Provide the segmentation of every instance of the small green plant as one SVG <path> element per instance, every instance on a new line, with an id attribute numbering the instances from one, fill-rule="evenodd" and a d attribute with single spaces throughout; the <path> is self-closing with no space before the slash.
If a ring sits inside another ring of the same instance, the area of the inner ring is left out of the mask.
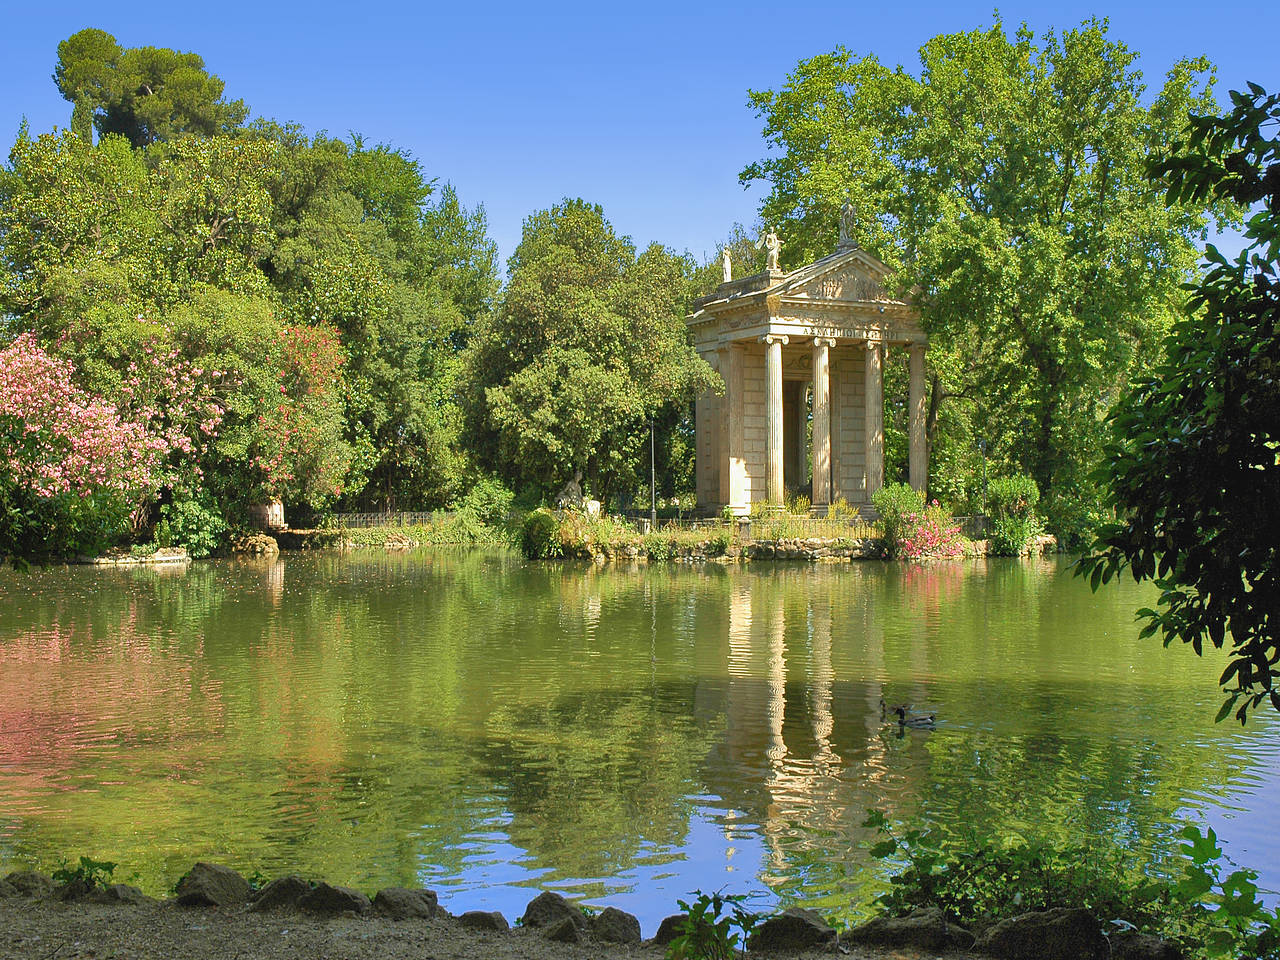
<path id="1" fill-rule="evenodd" d="M 710 537 L 706 541 L 706 550 L 708 556 L 723 556 L 728 550 L 733 541 L 734 537 L 732 531 L 727 529 L 723 529 Z"/>
<path id="2" fill-rule="evenodd" d="M 736 951 L 740 949 L 742 958 L 746 956 L 747 941 L 761 916 L 745 908 L 746 895 L 707 894 L 695 889 L 693 902 L 678 900 L 678 905 L 685 915 L 677 935 L 668 946 L 666 956 L 670 960 L 733 960 Z"/>
<path id="3" fill-rule="evenodd" d="M 786 509 L 788 513 L 796 515 L 808 515 L 811 508 L 811 502 L 809 497 L 802 494 L 797 494 L 786 501 Z"/>
<path id="4" fill-rule="evenodd" d="M 147 543 L 145 544 L 136 544 L 130 547 L 130 556 L 136 559 L 146 559 L 154 556 L 158 546 L 154 543 Z"/>
<path id="5" fill-rule="evenodd" d="M 670 560 L 675 554 L 677 544 L 674 538 L 668 534 L 657 532 L 652 532 L 643 536 L 643 546 L 645 554 L 650 560 L 661 561 Z"/>
<path id="6" fill-rule="evenodd" d="M 843 496 L 838 496 L 829 504 L 827 516 L 832 519 L 841 520 L 852 520 L 858 517 L 858 513 L 857 509 L 851 506 Z"/>
<path id="7" fill-rule="evenodd" d="M 1042 531 L 1042 525 L 1035 509 L 1040 497 L 1039 491 L 1034 481 L 1024 474 L 992 480 L 988 493 L 988 509 L 994 520 L 991 542 L 993 552 L 1000 555 L 1018 555 L 1032 539 L 1040 535 Z"/>
<path id="8" fill-rule="evenodd" d="M 69 865 L 64 859 L 51 876 L 55 883 L 63 887 L 77 887 L 84 893 L 99 887 L 105 887 L 110 881 L 117 864 L 109 861 L 98 861 L 82 855 L 76 867 Z"/>

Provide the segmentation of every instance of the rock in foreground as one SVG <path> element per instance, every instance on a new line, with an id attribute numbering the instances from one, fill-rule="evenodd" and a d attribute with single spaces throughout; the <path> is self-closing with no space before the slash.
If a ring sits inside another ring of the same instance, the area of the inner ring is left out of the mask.
<path id="1" fill-rule="evenodd" d="M 901 947 L 909 946 L 927 950 L 939 950 L 951 948 L 967 949 L 973 945 L 975 939 L 972 934 L 960 927 L 947 921 L 941 909 L 934 907 L 923 907 L 904 917 L 878 917 L 851 931 L 847 938 L 852 942 Z"/>
<path id="2" fill-rule="evenodd" d="M 567 919 L 572 923 L 578 931 L 584 931 L 587 926 L 587 919 L 580 910 L 559 894 L 546 890 L 530 902 L 521 918 L 522 925 L 530 928 L 554 926 Z"/>
<path id="3" fill-rule="evenodd" d="M 831 927 L 814 911 L 793 907 L 765 920 L 750 938 L 751 950 L 802 950 L 831 943 L 836 939 L 836 931 Z"/>
<path id="4" fill-rule="evenodd" d="M 200 862 L 179 880 L 176 890 L 178 904 L 185 906 L 215 906 L 222 907 L 240 904 L 250 899 L 251 891 L 248 882 L 234 870 L 224 866 Z"/>
<path id="5" fill-rule="evenodd" d="M 986 931 L 976 944 L 978 950 L 1004 960 L 1106 960 L 1111 951 L 1097 921 L 1087 910 L 1076 908 L 1056 908 L 1051 910 L 1028 913 L 1000 921 Z"/>

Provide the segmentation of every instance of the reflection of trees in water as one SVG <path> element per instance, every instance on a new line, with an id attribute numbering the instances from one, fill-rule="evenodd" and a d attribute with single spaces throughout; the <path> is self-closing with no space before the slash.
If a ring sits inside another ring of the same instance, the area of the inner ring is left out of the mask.
<path id="1" fill-rule="evenodd" d="M 25 808 L 0 798 L 6 846 L 43 859 L 87 851 L 138 868 L 150 890 L 161 891 L 196 857 L 216 857 L 270 873 L 295 870 L 368 885 L 466 872 L 469 840 L 500 812 L 500 832 L 551 878 L 606 876 L 684 841 L 691 794 L 711 793 L 758 828 L 766 846 L 765 880 L 787 897 L 837 906 L 876 881 L 863 853 L 865 810 L 879 806 L 899 820 L 998 835 L 1012 829 L 1065 838 L 1105 836 L 1137 843 L 1170 820 L 1188 796 L 1232 781 L 1250 762 L 1220 748 L 1235 732 L 1197 723 L 1205 709 L 1178 696 L 1199 681 L 1200 662 L 1153 652 L 1157 665 L 1131 672 L 1116 646 L 1132 633 L 1130 604 L 1103 624 L 1096 600 L 1052 564 L 982 564 L 601 568 L 574 564 L 531 565 L 504 554 L 447 551 L 195 564 L 182 576 L 86 569 L 36 572 L 28 582 L 0 573 L 0 597 L 18 627 L 0 641 L 0 769 L 19 772 Z M 936 733 L 898 733 L 879 719 L 880 696 L 940 710 L 944 722 Z M 15 704 L 36 718 L 39 735 L 19 737 Z"/>

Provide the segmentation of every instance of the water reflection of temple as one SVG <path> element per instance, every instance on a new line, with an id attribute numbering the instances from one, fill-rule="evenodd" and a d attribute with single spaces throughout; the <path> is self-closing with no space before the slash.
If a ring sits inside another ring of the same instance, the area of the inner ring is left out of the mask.
<path id="1" fill-rule="evenodd" d="M 736 576 L 728 591 L 727 632 L 727 681 L 721 706 L 726 719 L 723 745 L 707 765 L 708 787 L 728 804 L 757 820 L 768 849 L 764 880 L 783 875 L 797 835 L 842 848 L 857 840 L 868 809 L 903 791 L 902 782 L 891 787 L 887 753 L 897 730 L 882 719 L 880 704 L 887 678 L 883 625 L 876 613 L 875 591 L 850 590 L 850 577 L 829 578 L 804 590 L 791 589 L 793 573 L 782 569 L 769 576 Z M 833 649 L 833 635 L 859 647 L 838 657 Z M 897 763 L 892 776 L 902 781 L 902 765 Z"/>

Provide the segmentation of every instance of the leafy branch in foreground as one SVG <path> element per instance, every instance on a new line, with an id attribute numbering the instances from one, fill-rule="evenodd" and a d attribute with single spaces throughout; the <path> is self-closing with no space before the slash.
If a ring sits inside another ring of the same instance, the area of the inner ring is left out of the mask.
<path id="1" fill-rule="evenodd" d="M 1139 610 L 1144 636 L 1160 633 L 1166 646 L 1177 638 L 1201 655 L 1205 638 L 1220 649 L 1231 635 L 1229 662 L 1219 681 L 1226 695 L 1217 720 L 1234 710 L 1241 723 L 1265 699 L 1280 711 L 1276 664 L 1280 656 L 1280 330 L 1280 178 L 1280 98 L 1251 83 L 1249 94 L 1231 93 L 1234 109 L 1225 117 L 1193 116 L 1187 139 L 1150 164 L 1152 174 L 1167 181 L 1169 203 L 1211 195 L 1254 210 L 1243 231 L 1248 245 L 1233 263 L 1208 247 L 1209 272 L 1191 290 L 1187 317 L 1173 327 L 1163 361 L 1120 401 L 1110 419 L 1114 433 L 1099 474 L 1117 519 L 1102 529 L 1090 555 L 1076 569 L 1096 589 L 1128 566 L 1136 580 L 1152 580 L 1161 591 L 1156 607 Z"/>

